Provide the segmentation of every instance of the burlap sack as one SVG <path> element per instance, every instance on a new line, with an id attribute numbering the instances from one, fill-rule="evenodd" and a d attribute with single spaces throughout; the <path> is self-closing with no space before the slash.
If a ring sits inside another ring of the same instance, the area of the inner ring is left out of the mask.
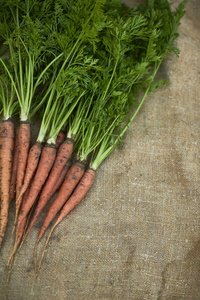
<path id="1" fill-rule="evenodd" d="M 25 300 L 29 299 L 48 300 L 60 299 L 75 300 L 113 299 L 118 300 L 151 300 L 176 299 L 195 300 L 200 299 L 200 211 L 199 146 L 200 126 L 199 122 L 200 78 L 200 0 L 188 0 L 187 12 L 179 29 L 180 34 L 177 43 L 181 51 L 180 58 L 173 56 L 162 64 L 161 74 L 171 81 L 171 85 L 163 88 L 148 97 L 136 119 L 124 137 L 124 146 L 122 150 L 116 149 L 97 171 L 96 180 L 92 189 L 84 199 L 57 228 L 53 234 L 46 252 L 39 276 L 34 283 L 34 266 L 33 251 L 38 232 L 44 218 L 43 214 L 20 251 L 6 291 L 7 300 Z M 14 204 L 11 204 L 9 225 L 0 255 L 0 300 L 4 297 L 7 274 L 6 264 L 10 255 L 13 245 L 11 233 L 14 216 Z M 45 241 L 45 238 L 37 250 L 40 256 Z M 133 5 L 137 2 L 132 0 L 128 2 Z"/>

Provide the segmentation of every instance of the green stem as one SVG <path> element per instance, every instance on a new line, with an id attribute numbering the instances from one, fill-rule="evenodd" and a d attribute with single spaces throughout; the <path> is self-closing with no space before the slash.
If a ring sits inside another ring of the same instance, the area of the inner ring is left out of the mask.
<path id="1" fill-rule="evenodd" d="M 121 132 L 115 140 L 113 144 L 108 148 L 107 147 L 107 143 L 103 141 L 103 146 L 105 146 L 105 148 L 101 147 L 99 152 L 93 162 L 91 162 L 91 167 L 95 169 L 95 171 L 102 162 L 113 150 L 116 146 L 119 141 L 125 133 L 126 131 L 137 115 L 143 104 L 150 90 L 152 84 L 159 68 L 162 61 L 160 61 L 155 68 L 151 78 L 151 82 L 147 88 L 136 110 L 133 115 L 130 119 L 126 126 L 125 126 Z M 103 148 L 104 148 L 104 152 L 103 149 Z"/>
<path id="2" fill-rule="evenodd" d="M 16 93 L 19 103 L 21 104 L 21 99 L 19 95 L 18 90 L 11 74 L 7 67 L 1 58 L 0 57 L 0 61 L 3 65 L 12 83 Z"/>
<path id="3" fill-rule="evenodd" d="M 61 57 L 63 56 L 63 53 L 60 54 L 49 63 L 41 73 L 38 78 L 34 86 L 32 95 L 36 94 L 35 93 L 35 91 L 38 86 L 41 82 L 41 80 L 46 71 L 50 68 L 51 65 L 55 62 Z"/>

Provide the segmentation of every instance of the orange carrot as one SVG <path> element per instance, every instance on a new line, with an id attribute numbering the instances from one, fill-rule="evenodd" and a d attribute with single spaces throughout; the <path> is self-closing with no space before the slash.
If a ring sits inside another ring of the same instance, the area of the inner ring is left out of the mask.
<path id="1" fill-rule="evenodd" d="M 20 242 L 24 232 L 26 224 L 27 224 L 27 218 L 28 217 L 24 218 L 19 227 L 20 228 L 16 228 L 16 234 L 14 248 L 8 262 L 8 265 L 10 268 L 13 261 L 15 255 Z M 24 193 L 20 209 L 21 210 L 27 199 L 29 194 L 30 189 L 30 185 L 29 185 L 25 193 Z"/>
<path id="2" fill-rule="evenodd" d="M 56 148 L 57 152 L 58 150 L 61 145 L 65 140 L 65 133 L 62 131 L 60 131 L 56 139 Z"/>
<path id="3" fill-rule="evenodd" d="M 24 232 L 25 224 L 26 226 L 27 217 L 25 217 L 21 223 L 20 226 L 16 228 L 16 235 L 15 242 L 15 246 L 14 248 L 18 246 Z M 30 190 L 31 185 L 29 185 L 27 189 L 22 198 L 23 198 L 22 201 L 20 209 L 20 211 L 22 210 L 28 198 Z"/>
<path id="4" fill-rule="evenodd" d="M 52 191 L 60 176 L 64 166 L 67 162 L 68 160 L 71 156 L 73 148 L 73 140 L 71 139 L 66 139 L 66 140 L 60 147 L 54 164 L 50 174 L 43 188 L 38 202 L 36 208 L 33 218 L 31 222 L 31 227 L 32 227 L 38 216 L 43 209 L 46 204 L 53 194 Z"/>
<path id="5" fill-rule="evenodd" d="M 16 202 L 19 208 L 20 207 L 21 201 L 23 195 L 27 189 L 35 171 L 38 165 L 39 160 L 41 152 L 42 146 L 40 142 L 36 142 L 31 148 L 29 152 L 27 163 L 26 171 L 25 173 L 24 182 L 19 195 L 16 201 Z"/>
<path id="6" fill-rule="evenodd" d="M 15 133 L 14 151 L 13 158 L 12 168 L 10 184 L 10 201 L 14 200 L 15 196 L 16 188 L 17 169 L 18 165 L 18 141 L 19 143 L 18 136 L 19 129 L 18 127 Z"/>
<path id="7" fill-rule="evenodd" d="M 85 173 L 77 186 L 75 190 L 71 196 L 62 209 L 62 210 L 55 224 L 54 223 L 54 228 L 58 225 L 67 214 L 77 205 L 78 205 L 85 196 L 91 187 L 94 181 L 95 177 L 95 170 L 89 168 Z"/>
<path id="8" fill-rule="evenodd" d="M 63 183 L 67 173 L 71 165 L 71 160 L 68 160 L 68 161 L 63 168 L 62 172 L 61 173 L 59 178 L 53 188 L 52 192 L 52 196 L 54 195 L 61 186 Z"/>
<path id="9" fill-rule="evenodd" d="M 54 226 L 57 226 L 69 213 L 75 206 L 81 202 L 81 201 L 85 196 L 91 187 L 94 181 L 95 177 L 95 170 L 91 169 L 88 169 L 85 173 L 77 186 L 75 190 L 69 199 L 65 204 Z"/>
<path id="10" fill-rule="evenodd" d="M 55 159 L 56 153 L 55 145 L 53 144 L 47 144 L 43 149 L 40 161 L 30 189 L 28 199 L 27 199 L 25 204 L 19 214 L 17 222 L 19 224 L 16 226 L 20 226 L 21 221 L 25 218 L 34 204 L 39 194 L 41 189 L 45 182 L 51 169 Z"/>
<path id="11" fill-rule="evenodd" d="M 30 130 L 30 126 L 28 122 L 26 121 L 22 122 L 21 122 L 19 130 L 19 143 L 18 147 L 19 151 L 18 158 L 17 180 L 16 187 L 16 199 L 18 199 L 21 189 L 23 184 L 25 171 L 27 162 L 29 146 L 30 146 L 30 141 L 31 137 Z M 20 206 L 20 203 L 19 200 L 17 204 L 16 202 L 16 212 L 18 211 Z"/>
<path id="12" fill-rule="evenodd" d="M 77 161 L 70 169 L 67 174 L 58 194 L 56 198 L 50 207 L 44 222 L 43 227 L 47 228 L 48 227 L 50 223 L 56 215 L 58 211 L 59 211 L 70 196 L 77 184 L 80 180 L 84 173 L 85 165 L 85 163 Z M 43 203 L 43 198 L 40 197 L 39 201 L 36 207 L 34 214 L 28 229 L 30 231 L 31 228 L 37 219 L 37 218 L 39 214 L 42 210 L 46 203 L 45 200 Z"/>
<path id="13" fill-rule="evenodd" d="M 0 223 L 1 224 L 0 231 L 0 247 L 3 240 L 8 220 L 8 213 L 10 198 L 9 200 L 10 183 L 12 164 L 12 156 L 14 145 L 14 125 L 11 119 L 7 119 L 7 120 L 2 121 L 0 128 L 0 137 L 1 145 L 0 158 L 1 166 L 0 170 L 1 186 L 1 202 Z"/>
<path id="14" fill-rule="evenodd" d="M 79 204 L 91 187 L 94 181 L 95 177 L 95 170 L 94 170 L 90 168 L 85 173 L 71 196 L 62 209 L 62 210 L 57 220 L 51 230 L 48 237 L 43 250 L 40 262 L 39 263 L 38 269 L 35 277 L 37 277 L 44 256 L 45 250 L 51 235 L 56 226 L 61 222 L 66 215 L 68 215 L 71 210 L 78 204 Z M 44 230 L 43 226 L 40 232 L 36 243 L 35 252 L 36 254 L 36 248 L 40 239 L 42 236 L 42 230 Z"/>
<path id="15" fill-rule="evenodd" d="M 46 217 L 38 236 L 38 242 L 42 237 L 43 235 L 50 223 L 56 215 L 63 205 L 65 205 L 64 206 L 62 210 L 61 215 L 63 215 L 63 209 L 65 208 L 64 212 L 66 209 L 70 209 L 69 211 L 77 204 L 83 199 L 90 187 L 91 187 L 95 177 L 95 171 L 92 169 L 90 169 L 85 172 L 73 193 L 67 202 L 66 201 L 60 202 L 58 200 L 60 195 L 61 197 L 62 193 L 62 186 L 59 193 L 57 197 L 54 201 L 49 209 Z M 71 193 L 74 190 L 72 189 Z"/>

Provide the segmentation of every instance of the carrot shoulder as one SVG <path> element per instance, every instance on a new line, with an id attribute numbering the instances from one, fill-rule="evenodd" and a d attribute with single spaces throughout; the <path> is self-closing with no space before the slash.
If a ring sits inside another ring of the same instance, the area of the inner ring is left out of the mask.
<path id="1" fill-rule="evenodd" d="M 25 204 L 19 214 L 18 219 L 18 225 L 16 226 L 19 226 L 21 222 L 27 215 L 30 210 L 34 204 L 36 200 L 39 193 L 40 193 L 41 189 L 45 182 L 51 169 L 55 159 L 56 153 L 55 145 L 49 144 L 48 144 L 43 148 L 40 161 L 30 189 L 28 198 L 25 203 Z"/>
<path id="2" fill-rule="evenodd" d="M 56 139 L 56 146 L 55 144 L 56 148 L 57 152 L 59 148 L 65 140 L 65 133 L 61 130 L 58 135 Z"/>
<path id="3" fill-rule="evenodd" d="M 8 218 L 8 212 L 10 199 L 9 197 L 10 187 L 10 183 L 12 164 L 12 156 L 14 145 L 14 126 L 13 122 L 9 119 L 8 120 L 2 121 L 0 129 L 0 138 L 1 142 L 0 159 L 1 165 L 0 169 L 1 187 L 1 203 L 0 224 L 1 224 L 0 231 L 0 245 L 1 245 L 5 232 L 7 226 Z"/>
<path id="4" fill-rule="evenodd" d="M 65 165 L 71 156 L 73 149 L 73 140 L 68 138 L 62 144 L 59 148 L 55 161 L 49 176 L 43 188 L 40 198 L 42 198 L 45 200 L 43 201 L 47 201 L 51 198 L 52 194 L 52 191 L 57 181 L 58 181 L 62 171 Z"/>

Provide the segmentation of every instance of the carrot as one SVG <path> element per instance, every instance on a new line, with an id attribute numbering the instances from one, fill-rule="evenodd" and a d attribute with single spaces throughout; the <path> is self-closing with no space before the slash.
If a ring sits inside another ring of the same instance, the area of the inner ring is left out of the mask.
<path id="1" fill-rule="evenodd" d="M 78 204 L 79 204 L 91 187 L 94 181 L 95 177 L 95 170 L 94 170 L 90 168 L 90 169 L 87 170 L 80 181 L 75 190 L 71 196 L 62 209 L 62 210 L 54 226 L 54 228 L 58 225 L 67 214 Z"/>
<path id="2" fill-rule="evenodd" d="M 59 178 L 53 188 L 52 193 L 52 197 L 55 194 L 62 184 L 63 183 L 67 173 L 68 172 L 71 165 L 71 160 L 68 160 L 68 161 L 63 168 L 62 172 L 61 173 Z"/>
<path id="3" fill-rule="evenodd" d="M 75 187 L 77 188 L 75 190 L 75 192 L 81 183 L 88 171 L 84 174 L 82 171 L 80 175 L 80 176 L 77 177 L 76 171 L 76 162 L 71 168 L 68 173 L 64 182 L 58 194 L 58 195 L 50 207 L 48 211 L 45 219 L 41 229 L 38 236 L 38 241 L 41 239 L 44 233 L 51 222 L 62 207 L 64 205 L 67 200 L 69 198 Z M 79 183 L 77 187 L 76 186 L 78 182 L 80 182 Z M 77 178 L 75 179 L 76 176 Z"/>
<path id="4" fill-rule="evenodd" d="M 29 125 L 28 121 L 21 121 L 20 127 L 19 130 L 19 143 L 18 147 L 19 151 L 18 158 L 17 179 L 16 188 L 16 199 L 18 199 L 23 184 L 26 166 L 27 162 L 29 146 L 30 146 L 30 141 L 31 137 L 30 130 L 30 123 Z M 19 200 L 16 204 L 16 212 L 18 212 L 21 202 L 20 204 Z"/>
<path id="5" fill-rule="evenodd" d="M 19 235 L 19 239 L 17 236 L 17 240 L 16 238 L 14 248 L 9 259 L 8 263 L 8 267 L 9 269 L 7 281 L 6 285 L 8 284 L 12 271 L 13 270 L 16 259 L 15 257 L 16 255 L 17 250 L 21 249 L 20 248 L 22 244 L 20 245 L 19 249 L 18 248 L 18 247 L 20 243 L 21 238 Z M 27 218 L 27 217 L 21 222 L 20 229 L 19 227 L 20 232 L 24 232 L 25 226 L 26 226 Z"/>
<path id="6" fill-rule="evenodd" d="M 19 129 L 18 127 L 15 133 L 14 151 L 13 158 L 12 168 L 10 184 L 10 201 L 14 200 L 15 196 L 16 188 L 17 169 L 18 165 L 18 141 L 19 143 L 18 137 Z"/>
<path id="7" fill-rule="evenodd" d="M 56 198 L 50 207 L 42 227 L 46 229 L 57 213 L 59 211 L 70 196 L 77 184 L 80 180 L 84 173 L 85 165 L 85 163 L 77 161 L 70 169 L 67 174 L 58 194 Z M 31 228 L 37 219 L 38 216 L 44 207 L 46 203 L 45 198 L 40 197 L 39 201 L 36 207 L 33 217 L 28 229 L 30 231 Z"/>
<path id="8" fill-rule="evenodd" d="M 48 237 L 43 250 L 41 258 L 36 275 L 37 278 L 37 276 L 41 266 L 42 260 L 44 256 L 45 250 L 51 235 L 56 226 L 63 220 L 65 216 L 67 216 L 72 209 L 81 202 L 81 201 L 85 196 L 91 187 L 94 181 L 95 177 L 95 170 L 89 168 L 84 174 L 76 188 L 73 193 L 69 199 L 63 207 L 61 212 L 57 220 L 51 230 Z M 41 230 L 36 244 L 35 250 L 36 248 L 41 234 Z"/>
<path id="9" fill-rule="evenodd" d="M 37 141 L 31 148 L 29 152 L 27 163 L 26 171 L 25 173 L 24 182 L 19 195 L 17 199 L 17 203 L 18 207 L 20 207 L 21 201 L 23 195 L 27 189 L 35 171 L 38 165 L 39 160 L 42 148 L 42 144 L 41 143 Z"/>
<path id="10" fill-rule="evenodd" d="M 23 196 L 22 202 L 20 208 L 20 212 L 23 208 L 23 207 L 25 204 L 28 198 L 30 190 L 31 185 L 30 183 L 26 191 Z M 18 230 L 17 228 L 16 231 L 16 235 L 17 237 Z"/>
<path id="11" fill-rule="evenodd" d="M 56 139 L 56 150 L 58 151 L 59 148 L 65 140 L 65 133 L 61 130 L 58 135 Z"/>
<path id="12" fill-rule="evenodd" d="M 42 211 L 44 207 L 48 201 L 53 195 L 52 191 L 57 182 L 58 181 L 65 164 L 66 164 L 68 160 L 71 156 L 73 148 L 73 140 L 67 138 L 65 142 L 60 146 L 56 159 L 50 174 L 42 190 L 34 215 L 30 225 L 32 227 L 41 211 Z"/>
<path id="13" fill-rule="evenodd" d="M 41 189 L 45 182 L 51 169 L 55 159 L 56 153 L 55 144 L 47 144 L 43 149 L 40 161 L 30 189 L 28 199 L 27 199 L 25 204 L 19 214 L 17 222 L 19 224 L 16 226 L 20 226 L 21 221 L 25 218 L 34 204 L 39 194 Z"/>
<path id="14" fill-rule="evenodd" d="M 16 232 L 15 243 L 14 248 L 11 256 L 11 258 L 13 254 L 14 255 L 20 242 L 23 235 L 27 220 L 27 216 L 26 216 L 21 223 L 19 227 L 16 228 Z M 22 210 L 28 198 L 31 185 L 29 185 L 25 193 L 24 193 L 21 205 L 20 210 Z"/>
<path id="15" fill-rule="evenodd" d="M 14 146 L 14 125 L 11 119 L 6 119 L 8 120 L 3 120 L 0 127 L 0 135 L 1 145 L 0 158 L 1 166 L 0 170 L 1 186 L 1 202 L 0 223 L 1 224 L 0 231 L 0 247 L 3 240 L 8 220 L 9 199 L 10 181 L 11 176 L 12 160 L 12 154 Z"/>
<path id="16" fill-rule="evenodd" d="M 11 255 L 9 259 L 8 264 L 9 268 L 11 268 L 12 263 L 16 253 L 18 247 L 20 243 L 22 237 L 25 230 L 25 225 L 26 227 L 28 217 L 27 217 L 25 218 L 24 218 L 19 227 L 19 228 L 16 229 L 16 234 L 14 247 Z M 28 197 L 30 189 L 30 185 L 29 185 L 25 193 L 24 193 L 20 209 L 22 209 Z"/>

